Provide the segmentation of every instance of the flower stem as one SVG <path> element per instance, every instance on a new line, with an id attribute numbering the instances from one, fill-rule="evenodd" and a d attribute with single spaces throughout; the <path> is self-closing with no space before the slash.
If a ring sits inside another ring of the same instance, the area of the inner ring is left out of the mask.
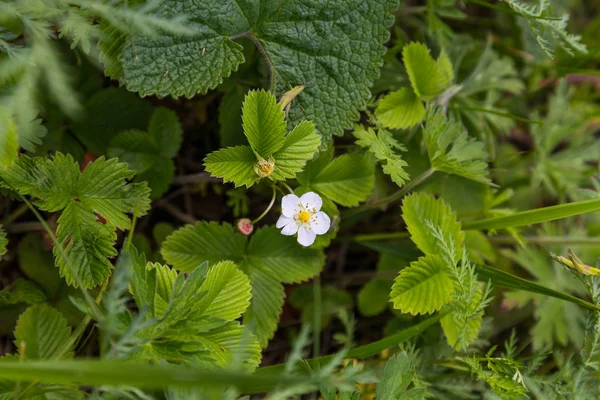
<path id="1" fill-rule="evenodd" d="M 391 195 L 373 203 L 365 204 L 359 207 L 347 210 L 344 212 L 342 212 L 342 216 L 346 218 L 357 214 L 367 210 L 380 207 L 380 206 L 395 202 L 403 197 L 430 177 L 437 170 L 430 168 L 424 172 L 416 178 L 412 180 L 407 184 L 399 190 Z"/>
<path id="2" fill-rule="evenodd" d="M 295 194 L 294 190 L 287 184 L 285 182 L 281 182 L 284 187 L 288 190 L 290 194 Z"/>
<path id="3" fill-rule="evenodd" d="M 276 188 L 274 184 L 272 188 L 273 189 L 272 196 L 271 200 L 269 204 L 262 214 L 254 220 L 252 222 L 253 225 L 257 223 L 264 218 L 269 211 L 270 211 L 274 204 L 276 199 Z"/>

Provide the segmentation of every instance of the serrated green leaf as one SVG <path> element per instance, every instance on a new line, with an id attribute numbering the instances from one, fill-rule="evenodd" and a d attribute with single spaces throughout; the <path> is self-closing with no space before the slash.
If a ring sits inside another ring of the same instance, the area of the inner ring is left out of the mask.
<path id="1" fill-rule="evenodd" d="M 252 236 L 245 256 L 247 268 L 252 268 L 261 269 L 267 272 L 283 283 L 298 283 L 306 280 L 320 272 L 325 260 L 322 251 L 310 248 L 306 248 L 299 246 L 295 238 L 282 235 L 276 228 L 263 228 L 258 231 Z"/>
<path id="2" fill-rule="evenodd" d="M 304 121 L 299 124 L 286 136 L 282 146 L 273 156 L 275 160 L 275 168 L 272 177 L 277 180 L 282 180 L 294 178 L 297 172 L 300 172 L 307 162 L 313 158 L 321 143 L 321 137 L 315 133 L 315 128 L 313 123 L 309 121 Z"/>
<path id="3" fill-rule="evenodd" d="M 425 257 L 420 258 L 419 260 L 411 263 L 409 267 L 402 270 L 393 285 L 390 297 L 394 304 L 394 308 L 398 309 L 404 313 L 409 313 L 413 315 L 431 313 L 440 309 L 452 300 L 452 293 L 454 289 L 454 283 L 442 258 L 434 254 L 430 254 Z"/>
<path id="4" fill-rule="evenodd" d="M 224 182 L 233 182 L 236 187 L 242 186 L 251 187 L 259 178 L 254 169 L 257 162 L 256 157 L 252 150 L 249 146 L 237 146 L 219 150 L 210 154 L 205 158 L 204 163 L 206 170 L 216 177 L 223 178 Z"/>
<path id="5" fill-rule="evenodd" d="M 413 89 L 416 95 L 426 101 L 431 99 L 440 94 L 449 84 L 453 76 L 450 62 L 447 56 L 443 52 L 437 63 L 431 56 L 429 50 L 425 45 L 417 42 L 411 42 L 403 48 L 402 54 L 406 69 Z"/>
<path id="6" fill-rule="evenodd" d="M 48 305 L 41 304 L 30 307 L 20 316 L 14 333 L 15 339 L 14 343 L 18 349 L 20 355 L 26 359 L 33 360 L 48 360 L 58 358 L 68 358 L 72 357 L 72 349 L 65 348 L 69 339 L 71 332 L 66 320 L 61 313 Z"/>
<path id="7" fill-rule="evenodd" d="M 3 256 L 7 251 L 8 240 L 6 236 L 6 234 L 1 224 L 0 227 L 0 256 Z"/>
<path id="8" fill-rule="evenodd" d="M 305 173 L 299 174 L 297 176 L 300 183 L 341 205 L 349 207 L 355 206 L 366 199 L 370 194 L 374 185 L 374 165 L 365 156 L 356 154 L 345 154 L 334 159 L 326 165 L 320 171 L 315 168 L 305 169 Z"/>
<path id="9" fill-rule="evenodd" d="M 168 33 L 152 36 L 134 35 L 126 44 L 122 57 L 124 72 L 123 80 L 129 89 L 144 95 L 155 94 L 161 97 L 169 95 L 190 97 L 214 88 L 243 62 L 242 47 L 230 39 L 250 31 L 260 45 L 273 68 L 276 91 L 281 93 L 298 84 L 311 84 L 295 100 L 289 115 L 290 121 L 297 122 L 304 119 L 313 120 L 320 134 L 329 137 L 333 134 L 339 134 L 359 117 L 358 110 L 365 106 L 370 94 L 368 88 L 378 75 L 384 49 L 382 45 L 389 37 L 387 29 L 393 22 L 392 11 L 398 6 L 394 0 L 380 0 L 373 2 L 362 2 L 358 0 L 337 0 L 333 2 L 311 1 L 307 3 L 292 2 L 260 4 L 253 2 L 236 3 L 230 0 L 218 4 L 205 0 L 198 2 L 169 0 L 160 5 L 158 15 L 164 17 L 184 13 L 197 31 L 195 35 L 180 37 Z M 312 21 L 316 18 L 320 21 L 315 25 Z M 346 46 L 337 46 L 342 41 Z"/>
<path id="10" fill-rule="evenodd" d="M 242 118 L 244 133 L 251 147 L 257 154 L 266 159 L 282 147 L 286 130 L 286 125 L 284 113 L 274 96 L 270 93 L 260 90 L 258 91 L 251 91 L 247 94 L 242 107 Z"/>
<path id="11" fill-rule="evenodd" d="M 489 175 L 487 161 L 487 154 L 482 143 L 474 139 L 470 139 L 463 126 L 458 122 L 448 120 L 440 109 L 429 108 L 426 112 L 426 125 L 423 132 L 426 147 L 432 168 L 452 174 L 459 175 L 486 184 L 492 184 Z"/>
<path id="12" fill-rule="evenodd" d="M 250 306 L 244 315 L 244 324 L 250 327 L 257 337 L 261 346 L 266 347 L 270 339 L 274 336 L 283 306 L 285 295 L 283 286 L 274 276 L 267 271 L 260 269 L 250 269 L 249 274 L 252 287 L 252 301 Z"/>
<path id="13" fill-rule="evenodd" d="M 294 238 L 281 235 L 276 228 L 264 228 L 257 231 L 250 239 L 234 231 L 232 225 L 201 222 L 193 226 L 188 226 L 175 232 L 165 240 L 161 252 L 165 260 L 180 271 L 188 272 L 206 260 L 212 265 L 224 260 L 234 261 L 250 278 L 252 289 L 252 297 L 251 304 L 244 317 L 263 347 L 273 335 L 283 303 L 283 289 L 281 283 L 302 282 L 320 271 L 324 263 L 323 253 L 319 250 L 299 246 Z"/>
<path id="14" fill-rule="evenodd" d="M 17 157 L 19 148 L 17 129 L 17 125 L 14 121 L 10 111 L 6 107 L 0 106 L 0 169 L 8 168 Z"/>
<path id="15" fill-rule="evenodd" d="M 239 318 L 248 307 L 250 303 L 251 295 L 251 290 L 249 278 L 231 261 L 222 261 L 213 266 L 209 271 L 200 290 L 207 293 L 198 304 L 194 305 L 195 312 L 230 321 Z"/>
<path id="16" fill-rule="evenodd" d="M 390 175 L 392 181 L 399 186 L 403 186 L 405 182 L 409 179 L 409 175 L 403 168 L 409 165 L 396 152 L 397 150 L 407 151 L 405 147 L 396 141 L 390 132 L 383 130 L 379 130 L 377 135 L 370 127 L 367 131 L 361 127 L 352 132 L 357 139 L 356 144 L 363 147 L 368 148 L 371 153 L 383 164 L 382 168 L 384 173 Z"/>
<path id="17" fill-rule="evenodd" d="M 228 224 L 220 225 L 216 223 L 199 222 L 194 225 L 189 225 L 176 231 L 171 235 L 167 237 L 161 249 L 161 253 L 166 261 L 180 271 L 188 273 L 205 261 L 212 264 L 225 260 L 230 260 L 238 264 L 242 263 L 247 245 L 247 238 L 235 232 L 232 226 Z"/>
<path id="18" fill-rule="evenodd" d="M 384 127 L 392 129 L 405 129 L 415 125 L 422 121 L 425 114 L 425 109 L 421 100 L 410 88 L 402 88 L 397 91 L 388 94 L 380 100 L 375 111 L 375 115 L 377 119 Z"/>
<path id="19" fill-rule="evenodd" d="M 461 258 L 464 239 L 464 234 L 461 229 L 461 223 L 457 221 L 457 217 L 451 207 L 440 198 L 436 199 L 433 195 L 420 192 L 411 194 L 404 199 L 402 207 L 403 217 L 413 241 L 421 251 L 427 255 L 434 255 L 440 252 L 440 245 L 427 224 L 437 227 L 443 232 L 445 238 L 445 242 L 453 244 L 454 255 L 457 260 Z"/>
<path id="20" fill-rule="evenodd" d="M 150 207 L 149 190 L 145 184 L 129 184 L 128 180 L 133 177 L 133 172 L 128 170 L 126 164 L 118 162 L 114 159 L 107 160 L 102 157 L 88 164 L 83 172 L 71 156 L 56 153 L 53 159 L 47 158 L 32 158 L 22 155 L 10 168 L 0 173 L 4 186 L 16 190 L 23 195 L 29 195 L 38 199 L 34 202 L 40 209 L 52 212 L 63 211 L 58 220 L 57 238 L 62 250 L 55 246 L 56 264 L 69 284 L 77 286 L 81 283 L 88 288 L 104 283 L 112 267 L 107 258 L 117 255 L 113 247 L 116 237 L 115 229 L 129 230 L 131 222 L 127 214 L 132 213 L 139 217 L 145 214 Z M 63 250 L 67 258 L 63 258 Z"/>
<path id="21" fill-rule="evenodd" d="M 483 318 L 483 309 L 481 312 L 477 314 L 477 318 L 472 318 L 464 325 L 459 325 L 454 318 L 455 313 L 451 313 L 447 314 L 440 319 L 440 322 L 449 345 L 454 348 L 461 350 L 466 349 L 479 335 Z M 455 304 L 454 306 L 464 309 L 457 312 L 458 313 L 468 313 L 472 314 L 477 308 L 483 294 L 480 289 L 472 299 L 471 304 Z"/>

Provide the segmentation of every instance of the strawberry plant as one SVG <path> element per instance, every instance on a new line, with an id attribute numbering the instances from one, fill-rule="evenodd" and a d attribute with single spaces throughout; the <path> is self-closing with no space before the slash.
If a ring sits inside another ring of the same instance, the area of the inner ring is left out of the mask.
<path id="1" fill-rule="evenodd" d="M 401 3 L 395 0 L 192 1 L 188 0 L 4 0 L 0 10 L 0 399 L 398 399 L 598 399 L 600 350 L 600 212 L 598 94 L 598 6 L 594 2 L 435 0 Z"/>

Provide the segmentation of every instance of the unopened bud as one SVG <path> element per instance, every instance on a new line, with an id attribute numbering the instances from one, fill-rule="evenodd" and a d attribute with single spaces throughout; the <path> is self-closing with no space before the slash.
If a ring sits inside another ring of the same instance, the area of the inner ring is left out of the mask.
<path id="1" fill-rule="evenodd" d="M 253 225 L 251 220 L 247 218 L 242 218 L 237 221 L 236 226 L 239 232 L 246 236 L 250 235 L 253 231 Z"/>

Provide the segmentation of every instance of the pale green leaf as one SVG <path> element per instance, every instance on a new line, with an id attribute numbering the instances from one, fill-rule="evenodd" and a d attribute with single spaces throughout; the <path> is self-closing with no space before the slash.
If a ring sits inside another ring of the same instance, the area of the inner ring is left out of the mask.
<path id="1" fill-rule="evenodd" d="M 392 129 L 405 129 L 415 125 L 422 121 L 425 114 L 425 109 L 422 102 L 416 94 L 409 88 L 402 88 L 397 91 L 388 94 L 380 100 L 375 111 L 375 115 L 377 119 L 384 127 Z"/>
<path id="2" fill-rule="evenodd" d="M 431 313 L 440 309 L 452 300 L 452 293 L 454 289 L 453 281 L 444 262 L 440 256 L 433 254 L 421 258 L 417 261 L 411 263 L 409 267 L 402 270 L 393 285 L 390 297 L 394 304 L 394 308 L 398 309 L 404 313 L 409 313 L 413 315 Z"/>
<path id="3" fill-rule="evenodd" d="M 286 136 L 282 146 L 273 156 L 275 160 L 275 167 L 272 177 L 277 180 L 282 180 L 294 178 L 297 172 L 300 172 L 308 161 L 311 160 L 321 144 L 321 137 L 315 133 L 315 128 L 313 123 L 309 121 L 304 121 L 299 124 Z"/>
<path id="4" fill-rule="evenodd" d="M 486 152 L 483 143 L 469 137 L 463 126 L 459 122 L 447 120 L 441 109 L 428 108 L 426 112 L 426 125 L 423 132 L 426 147 L 432 168 L 451 174 L 459 175 L 486 184 L 492 184 L 489 175 Z"/>
<path id="5" fill-rule="evenodd" d="M 286 126 L 285 117 L 282 109 L 273 95 L 265 91 L 261 90 L 259 91 L 251 91 L 247 94 L 242 107 L 242 118 L 244 133 L 251 147 L 257 154 L 266 159 L 282 147 L 286 130 Z"/>
<path id="6" fill-rule="evenodd" d="M 249 146 L 237 146 L 235 147 L 225 148 L 211 153 L 205 158 L 204 163 L 206 170 L 216 177 L 223 178 L 224 182 L 233 182 L 236 187 L 243 186 L 250 187 L 257 181 L 259 177 L 254 169 L 257 162 L 257 158 Z"/>
<path id="7" fill-rule="evenodd" d="M 6 253 L 7 251 L 8 239 L 7 239 L 5 231 L 3 229 L 2 225 L 0 225 L 0 257 Z"/>
<path id="8" fill-rule="evenodd" d="M 185 14 L 197 33 L 186 37 L 167 33 L 151 36 L 135 35 L 126 42 L 122 57 L 124 75 L 122 80 L 130 90 L 137 91 L 143 96 L 153 94 L 163 97 L 168 95 L 190 97 L 214 88 L 243 62 L 242 46 L 230 39 L 251 32 L 273 68 L 276 93 L 282 93 L 299 84 L 311 84 L 295 100 L 289 115 L 290 121 L 313 120 L 320 134 L 329 137 L 333 134 L 340 134 L 359 118 L 358 110 L 364 107 L 370 95 L 369 88 L 378 75 L 384 51 L 383 44 L 389 37 L 387 29 L 393 22 L 392 13 L 398 4 L 392 0 L 365 2 L 358 0 L 339 0 L 328 2 L 313 0 L 305 3 L 293 2 L 272 2 L 266 3 L 225 1 L 217 3 L 208 0 L 194 1 L 167 0 L 161 3 L 157 16 L 164 17 Z"/>
<path id="9" fill-rule="evenodd" d="M 73 356 L 72 349 L 66 348 L 71 332 L 66 320 L 60 312 L 47 305 L 41 304 L 30 307 L 20 316 L 14 333 L 15 339 L 14 343 L 18 349 L 20 355 L 26 359 L 33 360 L 47 360 L 59 358 L 69 358 Z"/>
<path id="10" fill-rule="evenodd" d="M 19 148 L 17 129 L 17 125 L 14 121 L 9 109 L 0 105 L 0 169 L 8 168 L 17 157 Z"/>
<path id="11" fill-rule="evenodd" d="M 382 164 L 383 172 L 389 175 L 394 183 L 401 187 L 409 178 L 408 173 L 403 169 L 409 165 L 396 152 L 400 150 L 405 151 L 405 147 L 396 141 L 390 132 L 383 130 L 379 130 L 377 135 L 371 127 L 366 130 L 360 127 L 352 133 L 358 139 L 356 142 L 359 146 L 367 148 Z"/>
<path id="12" fill-rule="evenodd" d="M 251 294 L 251 290 L 249 278 L 231 261 L 222 261 L 213 266 L 209 271 L 200 290 L 208 293 L 194 307 L 196 313 L 230 321 L 239 318 L 248 307 L 250 303 Z"/>
<path id="13" fill-rule="evenodd" d="M 461 257 L 464 240 L 464 234 L 461 229 L 461 223 L 457 221 L 457 217 L 451 207 L 440 198 L 436 199 L 432 194 L 420 192 L 411 194 L 404 199 L 402 207 L 403 217 L 413 241 L 421 251 L 427 255 L 439 254 L 440 250 L 440 245 L 428 225 L 438 227 L 446 239 L 446 243 L 452 243 L 454 256 L 458 261 Z"/>
<path id="14" fill-rule="evenodd" d="M 440 322 L 449 345 L 454 348 L 461 350 L 465 349 L 476 340 L 479 335 L 483 318 L 483 310 L 476 314 L 476 318 L 470 318 L 465 324 L 461 325 L 455 320 L 454 315 L 467 313 L 472 314 L 477 308 L 481 300 L 483 292 L 480 289 L 472 299 L 471 304 L 454 304 L 453 306 L 460 309 L 447 314 L 441 318 Z"/>
<path id="15" fill-rule="evenodd" d="M 449 84 L 452 77 L 449 59 L 444 53 L 437 63 L 431 56 L 429 50 L 425 45 L 417 42 L 411 42 L 403 48 L 402 54 L 406 69 L 410 79 L 411 85 L 416 95 L 424 100 L 429 100 L 440 94 Z"/>
<path id="16" fill-rule="evenodd" d="M 311 169 L 304 174 L 299 174 L 298 179 L 300 183 L 341 205 L 349 207 L 355 206 L 366 199 L 370 194 L 374 185 L 374 165 L 368 158 L 362 155 L 354 154 L 345 154 L 334 159 L 320 170 Z"/>

